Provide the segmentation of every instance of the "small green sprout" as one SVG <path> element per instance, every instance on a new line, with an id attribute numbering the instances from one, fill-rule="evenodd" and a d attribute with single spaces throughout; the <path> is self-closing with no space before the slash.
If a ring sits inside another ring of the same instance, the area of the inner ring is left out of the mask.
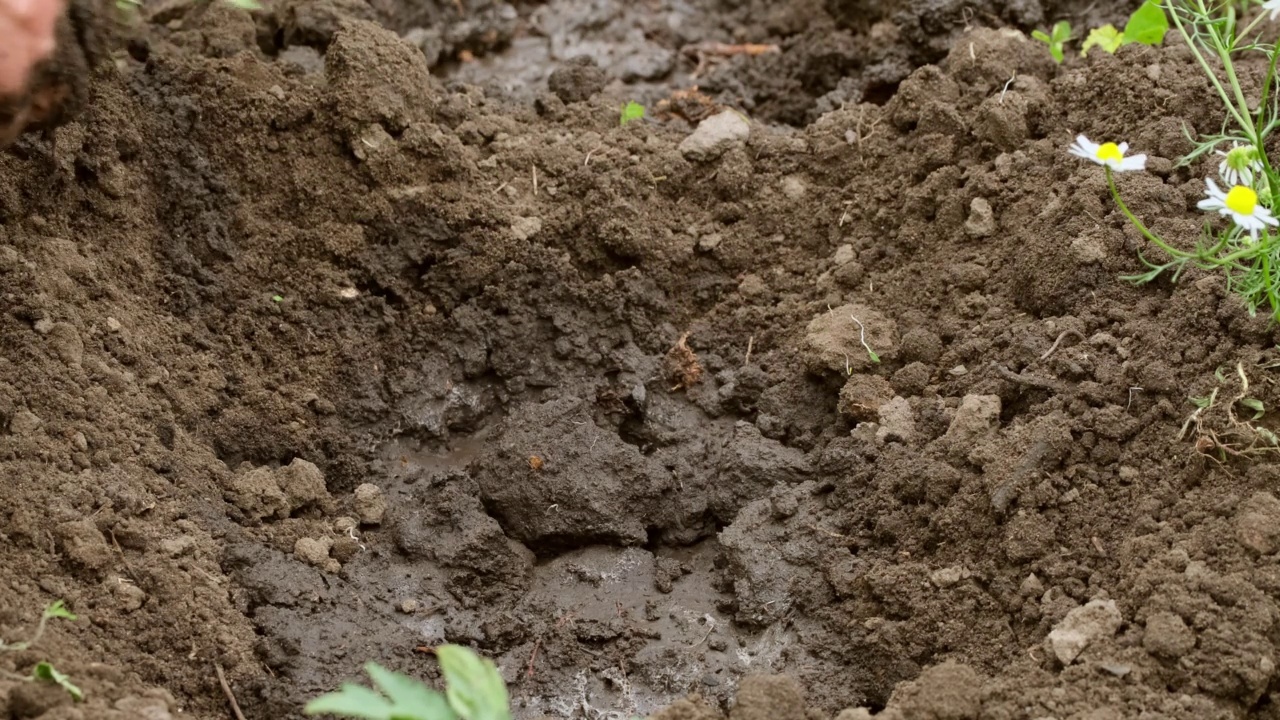
<path id="1" fill-rule="evenodd" d="M 1032 37 L 1048 45 L 1049 51 L 1055 62 L 1061 64 L 1064 59 L 1064 45 L 1071 37 L 1072 28 L 1069 22 L 1064 20 L 1054 24 L 1049 34 L 1039 30 L 1032 31 Z"/>
<path id="2" fill-rule="evenodd" d="M 862 345 L 868 354 L 870 360 L 873 364 L 877 364 L 881 362 L 881 360 L 877 353 L 872 349 L 866 341 L 865 335 L 866 335 L 864 325 L 855 317 L 851 316 L 851 319 L 859 326 L 860 334 L 859 340 Z"/>
<path id="3" fill-rule="evenodd" d="M 1254 414 L 1250 421 L 1255 421 L 1262 418 L 1265 414 L 1265 407 L 1263 402 L 1259 399 L 1251 397 L 1245 397 L 1238 401 L 1241 405 L 1253 411 Z"/>
<path id="4" fill-rule="evenodd" d="M 32 672 L 32 679 L 39 681 L 50 682 L 61 686 L 77 703 L 83 699 L 83 693 L 79 687 L 72 683 L 67 675 L 59 671 L 50 663 L 46 661 L 37 663 Z"/>
<path id="5" fill-rule="evenodd" d="M 645 106 L 635 101 L 630 101 L 622 108 L 620 118 L 620 125 L 624 126 L 630 122 L 643 119 L 646 111 Z"/>
<path id="6" fill-rule="evenodd" d="M 280 303 L 284 301 L 284 297 L 278 294 L 272 296 L 271 300 L 276 303 Z"/>
<path id="7" fill-rule="evenodd" d="M 304 713 L 308 715 L 329 714 L 363 720 L 510 720 L 507 689 L 493 661 L 481 658 L 468 648 L 454 645 L 441 645 L 435 649 L 446 681 L 446 693 L 432 690 L 416 679 L 390 671 L 375 663 L 366 663 L 365 668 L 377 690 L 349 683 L 342 685 L 338 691 L 314 699 L 305 706 Z"/>
<path id="8" fill-rule="evenodd" d="M 47 606 L 42 612 L 40 620 L 35 631 L 29 640 L 8 644 L 0 640 L 0 652 L 9 651 L 15 652 L 28 649 L 35 645 L 42 637 L 46 629 L 49 619 L 59 619 L 76 620 L 77 616 L 70 612 L 65 606 L 63 601 L 59 599 Z"/>

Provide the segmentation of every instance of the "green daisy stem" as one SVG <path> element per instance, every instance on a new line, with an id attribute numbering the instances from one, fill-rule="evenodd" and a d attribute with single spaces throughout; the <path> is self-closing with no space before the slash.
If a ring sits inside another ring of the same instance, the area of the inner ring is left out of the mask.
<path id="1" fill-rule="evenodd" d="M 1261 267 L 1264 285 L 1271 308 L 1273 319 L 1280 319 L 1280 298 L 1277 297 L 1276 289 L 1272 281 L 1270 265 L 1271 257 L 1271 251 L 1261 253 Z"/>
<path id="2" fill-rule="evenodd" d="M 1170 1 L 1168 5 L 1169 15 L 1180 34 L 1183 38 L 1188 48 L 1223 101 L 1226 108 L 1236 121 L 1242 130 L 1253 131 L 1253 126 L 1240 112 L 1204 56 L 1200 49 L 1197 41 L 1186 28 L 1176 5 Z M 1251 133 L 1251 138 L 1256 140 L 1256 133 Z"/>
<path id="3" fill-rule="evenodd" d="M 1149 230 L 1128 208 L 1122 199 L 1115 183 L 1112 169 L 1108 166 L 1104 166 L 1107 181 L 1110 192 L 1118 207 L 1133 226 L 1137 228 L 1144 237 L 1171 256 L 1176 259 L 1190 259 L 1194 255 L 1173 248 Z"/>

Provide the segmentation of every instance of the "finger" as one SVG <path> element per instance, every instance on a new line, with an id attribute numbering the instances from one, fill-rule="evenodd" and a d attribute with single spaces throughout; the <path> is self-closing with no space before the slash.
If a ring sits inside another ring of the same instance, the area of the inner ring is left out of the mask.
<path id="1" fill-rule="evenodd" d="M 22 90 L 34 65 L 49 55 L 54 50 L 56 24 L 63 7 L 62 0 L 0 0 L 0 37 L 3 41 L 0 45 L 0 95 L 17 93 Z"/>

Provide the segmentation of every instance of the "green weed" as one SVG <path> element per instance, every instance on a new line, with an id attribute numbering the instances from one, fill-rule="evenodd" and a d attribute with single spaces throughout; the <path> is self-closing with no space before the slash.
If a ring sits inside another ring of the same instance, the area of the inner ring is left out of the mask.
<path id="1" fill-rule="evenodd" d="M 1121 47 L 1131 44 L 1158 45 L 1162 43 L 1165 34 L 1171 27 L 1160 0 L 1146 0 L 1128 19 L 1122 31 L 1110 23 L 1090 30 L 1081 45 L 1080 54 L 1085 57 L 1090 50 L 1096 47 L 1113 54 Z M 1040 30 L 1032 31 L 1032 37 L 1046 44 L 1053 59 L 1060 64 L 1065 58 L 1064 46 L 1071 39 L 1072 27 L 1068 21 L 1060 21 L 1053 26 L 1049 33 Z"/>
<path id="2" fill-rule="evenodd" d="M 28 640 L 7 644 L 0 640 L 0 652 L 16 652 L 30 649 L 38 643 L 45 632 L 50 620 L 57 619 L 76 620 L 77 616 L 68 610 L 62 600 L 56 600 L 43 610 L 35 632 Z M 80 701 L 83 697 L 82 691 L 70 681 L 69 677 L 59 671 L 48 661 L 38 662 L 29 677 L 4 673 L 5 676 L 11 676 L 15 679 L 51 682 L 60 686 L 68 692 L 75 701 Z"/>
<path id="3" fill-rule="evenodd" d="M 338 691 L 324 695 L 309 702 L 303 711 L 308 715 L 328 714 L 363 720 L 511 720 L 506 687 L 493 662 L 480 657 L 468 648 L 454 645 L 441 645 L 435 649 L 445 680 L 444 694 L 429 688 L 419 680 L 390 671 L 375 663 L 367 663 L 364 668 L 377 690 L 353 684 L 344 684 Z"/>
<path id="4" fill-rule="evenodd" d="M 630 122 L 643 119 L 646 111 L 645 106 L 635 101 L 630 101 L 622 108 L 620 116 L 620 124 L 624 126 Z"/>
<path id="5" fill-rule="evenodd" d="M 1060 64 L 1064 59 L 1064 44 L 1071 39 L 1072 28 L 1068 21 L 1058 21 L 1052 28 L 1049 34 L 1039 30 L 1033 31 L 1031 35 L 1035 39 L 1045 43 L 1048 47 L 1051 55 L 1055 61 Z"/>

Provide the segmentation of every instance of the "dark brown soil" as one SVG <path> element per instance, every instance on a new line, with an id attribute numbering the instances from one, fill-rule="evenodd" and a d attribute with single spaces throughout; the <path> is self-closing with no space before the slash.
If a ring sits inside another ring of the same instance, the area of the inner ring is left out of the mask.
<path id="1" fill-rule="evenodd" d="M 521 718 L 783 719 L 1178 718 L 1274 717 L 1280 610 L 1280 471 L 1256 428 L 1280 431 L 1272 414 L 1252 423 L 1233 399 L 1247 393 L 1275 408 L 1278 334 L 1204 274 L 1138 288 L 1117 278 L 1138 269 L 1143 242 L 1111 204 L 1100 170 L 1065 153 L 1074 133 L 1125 140 L 1151 155 L 1150 172 L 1120 178 L 1133 209 L 1169 236 L 1194 238 L 1205 166 L 1174 168 L 1189 133 L 1220 127 L 1205 83 L 1184 48 L 1128 48 L 1057 66 L 1021 31 L 1056 20 L 1118 23 L 1130 4 L 1009 2 L 553 2 L 289 0 L 255 13 L 180 0 L 143 9 L 125 48 L 86 82 L 83 109 L 49 141 L 31 134 L 0 157 L 0 640 L 28 638 L 44 605 L 62 597 L 81 619 L 54 623 L 33 650 L 0 654 L 0 718 L 230 718 L 218 667 L 250 720 L 300 717 L 300 705 L 377 661 L 436 683 L 432 644 L 463 642 L 498 661 Z M 704 115 L 729 106 L 751 120 L 748 133 L 698 147 L 679 112 L 619 126 L 625 101 L 655 102 L 697 84 L 678 107 Z M 18 678 L 47 658 L 85 690 L 85 703 Z M 707 43 L 777 45 L 775 52 L 723 56 Z M 1218 390 L 1215 405 L 1197 414 L 1188 399 Z"/>

